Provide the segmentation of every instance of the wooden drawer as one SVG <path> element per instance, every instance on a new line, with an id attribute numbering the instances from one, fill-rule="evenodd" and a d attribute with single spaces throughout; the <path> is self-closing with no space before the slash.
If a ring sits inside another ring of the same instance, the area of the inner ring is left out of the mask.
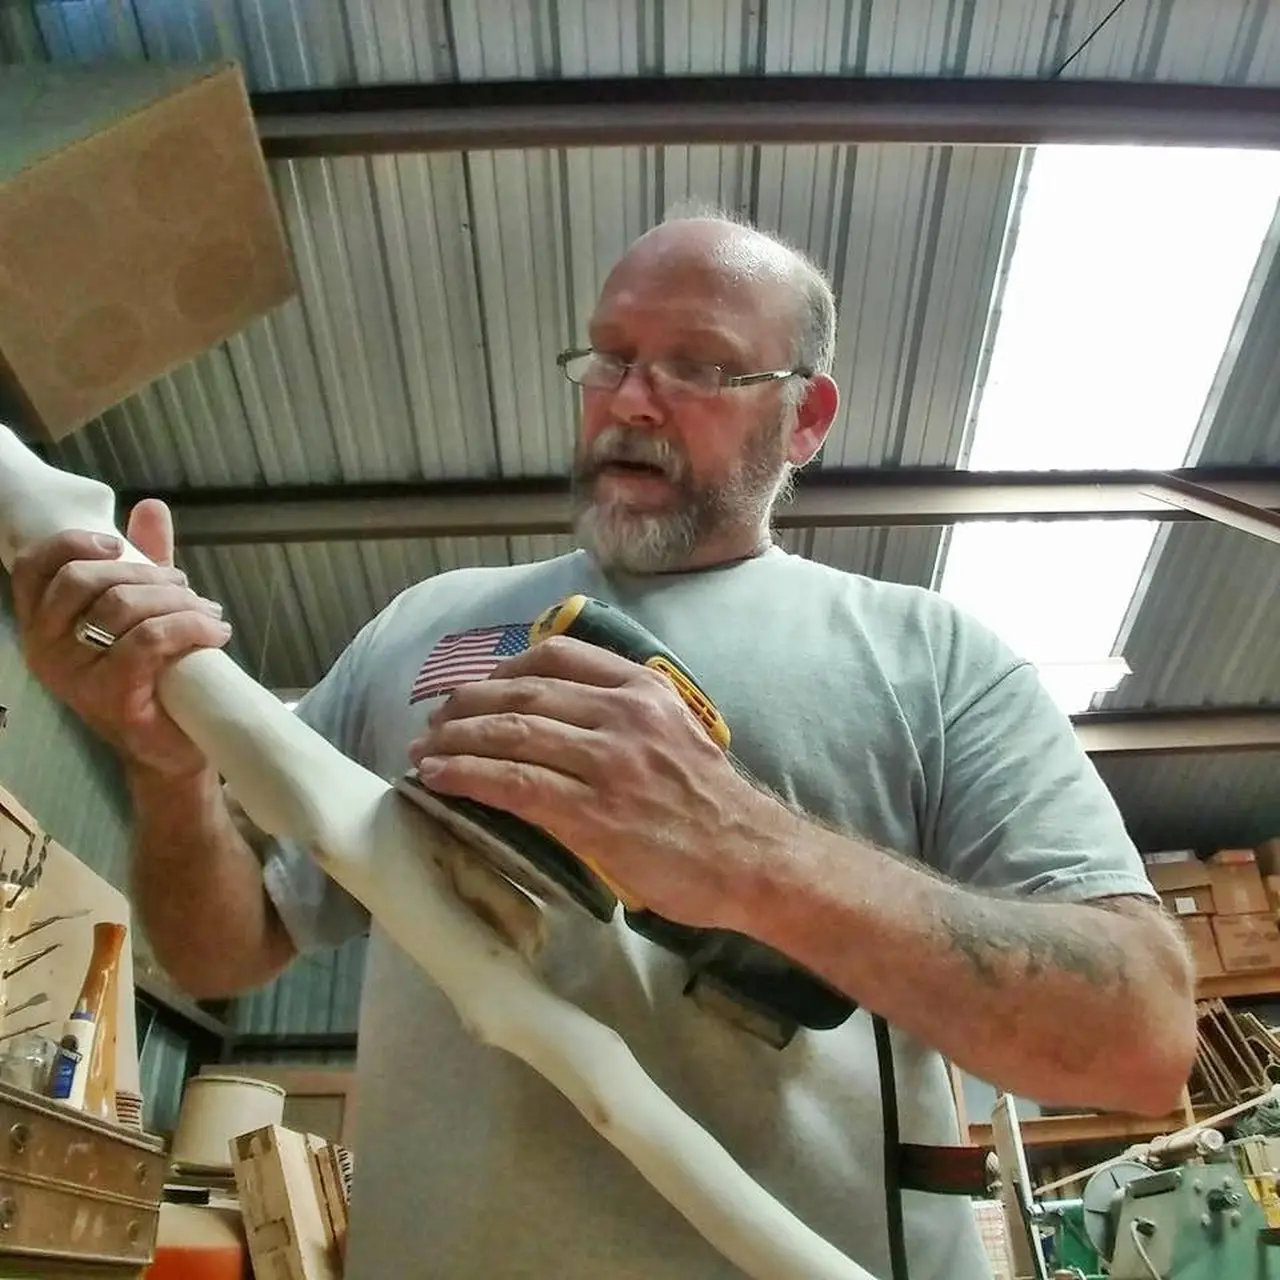
<path id="1" fill-rule="evenodd" d="M 167 1160 L 159 1139 L 127 1131 L 72 1109 L 0 1084 L 0 1257 L 138 1266 L 151 1260 L 154 1251 Z M 12 1268 L 0 1265 L 0 1274 L 12 1275 Z"/>

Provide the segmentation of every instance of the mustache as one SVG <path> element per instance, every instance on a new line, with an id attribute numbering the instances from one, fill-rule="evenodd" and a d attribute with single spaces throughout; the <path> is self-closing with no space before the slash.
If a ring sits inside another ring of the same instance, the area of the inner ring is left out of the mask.
<path id="1" fill-rule="evenodd" d="M 614 425 L 601 433 L 581 458 L 576 469 L 580 481 L 594 480 L 606 466 L 617 463 L 628 463 L 652 466 L 660 470 L 667 480 L 678 483 L 683 480 L 687 472 L 686 460 L 680 449 L 670 441 L 652 433 Z"/>

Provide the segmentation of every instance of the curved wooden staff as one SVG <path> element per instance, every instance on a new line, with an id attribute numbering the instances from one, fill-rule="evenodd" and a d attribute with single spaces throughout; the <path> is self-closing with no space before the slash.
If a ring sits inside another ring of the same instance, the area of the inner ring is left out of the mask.
<path id="1" fill-rule="evenodd" d="M 507 937 L 487 926 L 458 894 L 476 886 L 475 862 L 453 834 L 395 793 L 387 782 L 341 754 L 220 651 L 204 650 L 183 658 L 164 675 L 158 694 L 166 710 L 216 766 L 246 813 L 264 832 L 308 847 L 326 872 L 366 907 L 371 916 L 448 997 L 474 1037 L 520 1058 L 557 1088 L 713 1246 L 755 1280 L 872 1280 L 871 1275 L 821 1238 L 758 1185 L 717 1141 L 654 1084 L 617 1033 L 544 987 L 520 952 L 533 943 L 537 917 L 498 909 Z M 114 494 L 105 484 L 49 467 L 0 424 L 0 558 L 8 570 L 24 545 L 74 528 L 120 536 L 114 524 Z M 146 557 L 125 542 L 123 556 L 141 562 Z"/>

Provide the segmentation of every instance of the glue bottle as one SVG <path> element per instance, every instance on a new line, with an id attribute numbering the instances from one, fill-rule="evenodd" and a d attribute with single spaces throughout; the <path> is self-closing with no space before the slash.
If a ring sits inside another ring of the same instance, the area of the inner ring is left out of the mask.
<path id="1" fill-rule="evenodd" d="M 65 1101 L 76 1108 L 83 1108 L 96 1027 L 90 1010 L 77 1008 L 65 1024 L 51 1072 L 48 1092 L 50 1097 Z"/>

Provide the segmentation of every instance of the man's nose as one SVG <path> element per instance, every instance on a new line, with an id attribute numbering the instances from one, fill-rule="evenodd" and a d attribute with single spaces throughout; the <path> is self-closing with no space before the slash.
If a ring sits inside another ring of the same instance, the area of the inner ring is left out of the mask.
<path id="1" fill-rule="evenodd" d="M 621 381 L 612 393 L 611 410 L 617 420 L 633 426 L 655 427 L 661 424 L 665 416 L 664 410 L 654 394 L 651 380 L 645 366 L 630 366 L 624 373 Z"/>

